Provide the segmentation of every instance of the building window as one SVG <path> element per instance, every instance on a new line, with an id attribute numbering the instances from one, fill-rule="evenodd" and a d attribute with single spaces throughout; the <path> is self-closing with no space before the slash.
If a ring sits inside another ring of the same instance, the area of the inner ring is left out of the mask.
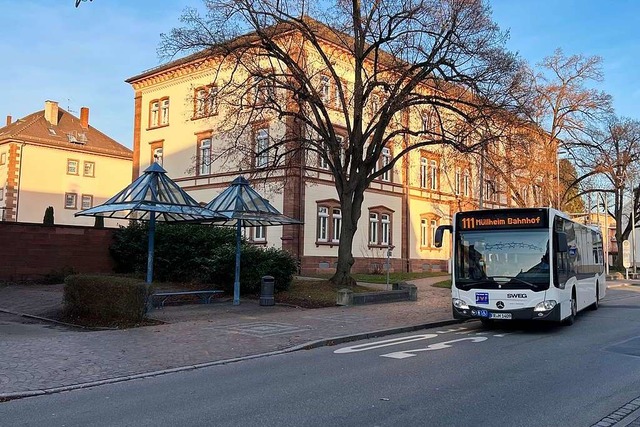
<path id="1" fill-rule="evenodd" d="M 420 161 L 420 187 L 423 188 L 427 188 L 427 165 L 428 159 L 421 156 Z"/>
<path id="2" fill-rule="evenodd" d="M 521 197 L 526 207 L 528 205 L 529 199 L 529 187 L 526 185 L 522 187 L 521 192 Z"/>
<path id="3" fill-rule="evenodd" d="M 256 161 L 255 163 L 257 168 L 263 168 L 268 166 L 269 162 L 269 137 L 268 130 L 264 128 L 257 130 L 255 138 L 256 154 Z"/>
<path id="4" fill-rule="evenodd" d="M 194 118 L 200 118 L 218 114 L 218 88 L 215 86 L 206 86 L 204 87 L 195 88 Z"/>
<path id="5" fill-rule="evenodd" d="M 456 195 L 460 195 L 461 193 L 461 189 L 462 179 L 461 170 L 458 168 L 456 168 L 455 175 L 454 187 L 454 191 Z"/>
<path id="6" fill-rule="evenodd" d="M 371 99 L 371 104 L 372 114 L 374 115 L 378 112 L 380 103 L 380 100 L 378 95 L 373 95 Z"/>
<path id="7" fill-rule="evenodd" d="M 265 242 L 266 240 L 266 227 L 264 226 L 258 226 L 253 228 L 253 241 L 256 242 Z"/>
<path id="8" fill-rule="evenodd" d="M 380 244 L 388 246 L 390 243 L 390 215 L 386 214 L 381 214 L 380 219 L 381 217 L 380 240 Z"/>
<path id="9" fill-rule="evenodd" d="M 0 200 L 3 200 L 4 198 L 4 187 L 0 187 Z"/>
<path id="10" fill-rule="evenodd" d="M 160 102 L 156 100 L 157 101 L 152 101 L 150 105 L 150 127 L 157 127 L 159 124 L 159 118 Z"/>
<path id="11" fill-rule="evenodd" d="M 318 206 L 318 214 L 317 225 L 318 223 L 317 232 L 317 241 L 322 242 L 327 242 L 328 240 L 329 208 L 324 206 Z"/>
<path id="12" fill-rule="evenodd" d="M 332 242 L 339 242 L 340 238 L 341 226 L 342 218 L 341 213 L 341 209 L 337 208 L 332 208 Z"/>
<path id="13" fill-rule="evenodd" d="M 431 248 L 435 248 L 435 234 L 439 223 L 440 217 L 434 213 L 427 213 L 419 215 L 421 216 L 420 225 L 420 244 L 421 250 L 430 250 Z"/>
<path id="14" fill-rule="evenodd" d="M 329 152 L 327 143 L 322 141 L 321 145 L 323 148 L 323 152 L 318 154 L 319 161 L 318 162 L 319 168 L 327 170 L 330 168 L 329 163 L 327 156 L 329 156 Z"/>
<path id="15" fill-rule="evenodd" d="M 379 206 L 375 207 L 369 208 L 369 219 L 368 238 L 369 246 L 388 246 L 392 244 L 392 213 L 393 211 L 383 206 Z"/>
<path id="16" fill-rule="evenodd" d="M 162 100 L 161 109 L 161 125 L 168 125 L 169 123 L 169 98 Z"/>
<path id="17" fill-rule="evenodd" d="M 67 174 L 70 175 L 78 175 L 79 173 L 78 168 L 79 170 L 79 160 L 69 159 L 67 161 Z"/>
<path id="18" fill-rule="evenodd" d="M 324 75 L 320 77 L 320 97 L 322 102 L 326 104 L 330 103 L 331 95 L 331 91 L 330 78 Z"/>
<path id="19" fill-rule="evenodd" d="M 428 244 L 428 224 L 427 219 L 421 219 L 421 247 L 426 247 Z"/>
<path id="20" fill-rule="evenodd" d="M 421 116 L 421 130 L 427 137 L 427 134 L 436 134 L 437 124 L 437 116 L 435 111 L 433 107 L 430 107 L 424 111 Z"/>
<path id="21" fill-rule="evenodd" d="M 382 150 L 380 161 L 381 163 L 381 168 L 388 166 L 391 161 L 391 153 L 390 149 L 385 147 Z M 381 175 L 381 179 L 384 181 L 390 181 L 391 179 L 391 172 L 392 171 L 388 170 Z"/>
<path id="22" fill-rule="evenodd" d="M 429 161 L 429 188 L 432 190 L 437 190 L 438 188 L 438 165 L 437 161 L 433 159 Z"/>
<path id="23" fill-rule="evenodd" d="M 253 100 L 255 105 L 261 105 L 265 104 L 269 102 L 273 102 L 275 98 L 275 91 L 273 82 L 265 76 L 253 76 L 253 90 L 254 98 Z"/>
<path id="24" fill-rule="evenodd" d="M 91 195 L 82 195 L 81 204 L 81 209 L 88 209 L 92 207 L 93 207 L 93 196 Z"/>
<path id="25" fill-rule="evenodd" d="M 317 232 L 316 239 L 316 243 L 320 243 L 332 245 L 339 242 L 340 238 L 342 221 L 342 213 L 339 201 L 334 199 L 318 201 Z"/>
<path id="26" fill-rule="evenodd" d="M 431 247 L 435 247 L 435 236 L 438 225 L 436 220 L 431 220 L 430 223 L 430 234 L 431 242 L 430 240 Z"/>
<path id="27" fill-rule="evenodd" d="M 372 245 L 377 245 L 378 243 L 378 224 L 379 222 L 377 213 L 370 213 L 369 218 L 369 244 Z"/>
<path id="28" fill-rule="evenodd" d="M 4 153 L 0 153 L 0 165 L 2 165 L 6 164 L 6 152 L 2 152 Z"/>
<path id="29" fill-rule="evenodd" d="M 468 170 L 465 170 L 463 180 L 463 193 L 465 197 L 469 197 L 471 195 L 470 188 L 470 175 Z"/>
<path id="30" fill-rule="evenodd" d="M 429 132 L 431 128 L 431 115 L 427 113 L 423 113 L 421 120 L 422 128 L 422 132 Z"/>
<path id="31" fill-rule="evenodd" d="M 152 152 L 153 161 L 158 163 L 161 167 L 163 164 L 163 147 L 161 146 L 153 149 Z"/>
<path id="32" fill-rule="evenodd" d="M 211 173 L 211 162 L 212 164 L 211 155 L 211 139 L 207 139 L 200 140 L 199 155 L 198 162 L 199 160 L 199 167 L 198 169 L 199 175 L 207 175 Z"/>
<path id="33" fill-rule="evenodd" d="M 161 126 L 165 126 L 169 124 L 169 100 L 168 96 L 163 98 L 150 101 L 149 126 L 151 128 L 153 128 Z"/>
<path id="34" fill-rule="evenodd" d="M 75 193 L 65 193 L 65 209 L 77 209 L 77 194 Z"/>
<path id="35" fill-rule="evenodd" d="M 83 176 L 90 177 L 95 177 L 95 163 L 93 162 L 85 161 L 84 163 L 83 172 Z"/>

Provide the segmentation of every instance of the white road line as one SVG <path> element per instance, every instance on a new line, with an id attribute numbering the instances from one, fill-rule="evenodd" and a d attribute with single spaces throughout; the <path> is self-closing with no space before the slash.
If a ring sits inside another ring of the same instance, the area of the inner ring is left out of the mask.
<path id="1" fill-rule="evenodd" d="M 413 353 L 428 351 L 439 350 L 443 349 L 450 348 L 453 343 L 465 341 L 469 341 L 475 343 L 481 342 L 487 340 L 489 337 L 469 337 L 433 344 L 428 346 L 428 347 L 416 349 L 397 352 L 381 355 L 381 357 L 385 357 L 397 359 L 403 359 L 417 356 Z"/>
<path id="2" fill-rule="evenodd" d="M 364 351 L 395 345 L 403 344 L 412 342 L 434 338 L 438 336 L 437 334 L 426 334 L 420 335 L 406 337 L 396 338 L 369 343 L 362 344 L 346 347 L 341 348 L 334 351 L 335 354 L 343 354 Z"/>

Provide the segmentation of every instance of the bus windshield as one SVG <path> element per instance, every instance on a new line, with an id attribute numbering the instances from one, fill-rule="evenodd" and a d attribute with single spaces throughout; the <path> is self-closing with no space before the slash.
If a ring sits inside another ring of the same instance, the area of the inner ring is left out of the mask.
<path id="1" fill-rule="evenodd" d="M 463 289 L 479 288 L 484 289 L 524 289 L 541 290 L 548 289 L 550 280 L 549 255 L 549 230 L 514 229 L 504 230 L 459 231 L 457 241 L 454 266 L 456 287 Z"/>

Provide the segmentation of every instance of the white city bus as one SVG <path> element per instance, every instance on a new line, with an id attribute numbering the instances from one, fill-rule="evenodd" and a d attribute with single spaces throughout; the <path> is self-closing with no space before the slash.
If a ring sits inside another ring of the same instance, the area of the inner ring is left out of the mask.
<path id="1" fill-rule="evenodd" d="M 606 291 L 603 252 L 603 240 L 599 229 L 574 222 L 565 213 L 549 208 L 512 208 L 463 212 L 454 215 L 453 225 L 440 226 L 436 233 L 436 246 L 441 246 L 444 230 L 451 230 L 453 239 L 452 258 L 452 307 L 454 319 L 479 318 L 485 325 L 497 320 L 536 320 L 561 322 L 571 325 L 579 311 L 588 307 L 596 310 Z"/>

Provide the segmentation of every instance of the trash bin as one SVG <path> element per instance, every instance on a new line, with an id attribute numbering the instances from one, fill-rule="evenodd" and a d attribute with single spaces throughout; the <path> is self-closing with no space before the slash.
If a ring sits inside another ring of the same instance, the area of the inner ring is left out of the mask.
<path id="1" fill-rule="evenodd" d="M 261 285 L 260 306 L 272 306 L 275 304 L 274 297 L 274 277 L 270 276 L 263 276 L 261 279 Z"/>

